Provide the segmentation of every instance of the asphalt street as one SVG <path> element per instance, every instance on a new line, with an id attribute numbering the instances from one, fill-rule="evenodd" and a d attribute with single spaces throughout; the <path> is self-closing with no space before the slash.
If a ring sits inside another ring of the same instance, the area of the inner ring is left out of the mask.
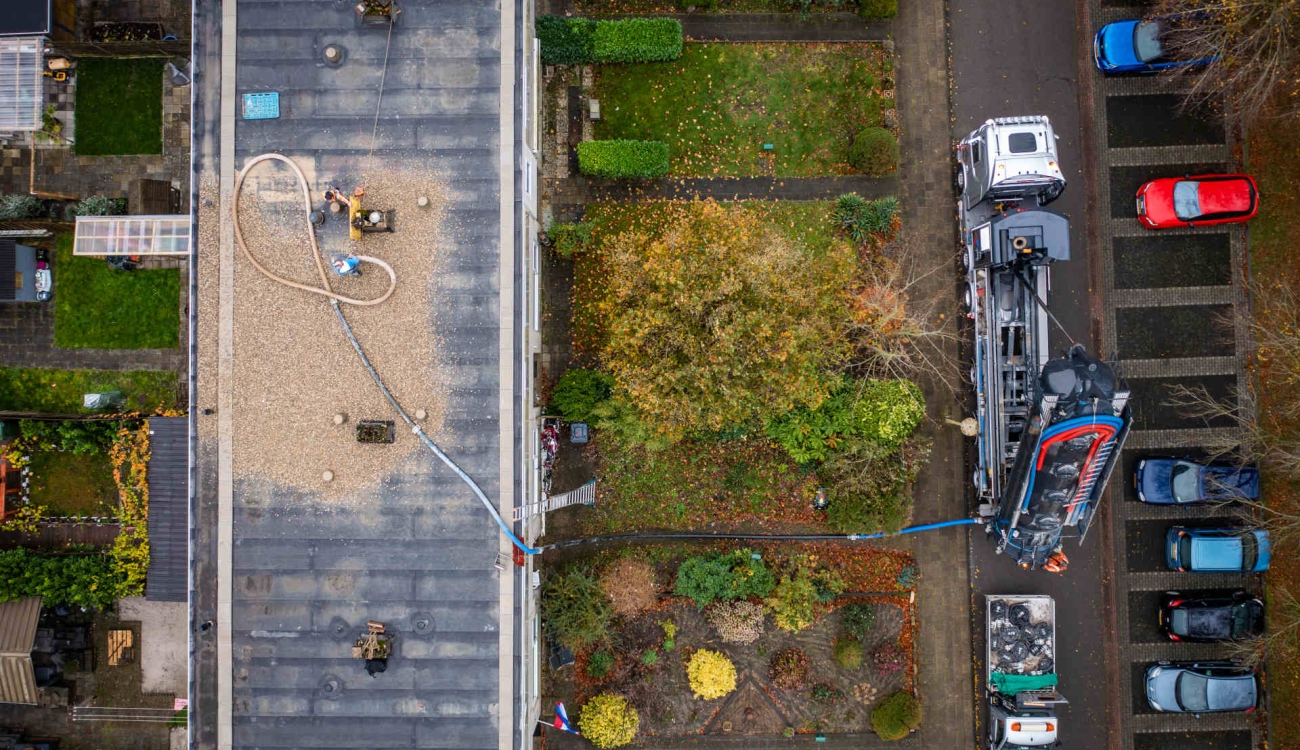
<path id="1" fill-rule="evenodd" d="M 976 0 L 952 0 L 950 36 L 954 84 L 952 137 L 958 141 L 987 118 L 1026 115 L 1048 115 L 1058 136 L 1059 157 L 1067 179 L 1067 190 L 1051 207 L 1071 218 L 1072 261 L 1053 267 L 1048 305 L 1067 331 L 1053 330 L 1050 345 L 1054 353 L 1064 350 L 1072 339 L 1086 344 L 1090 341 L 1089 277 L 1084 225 L 1086 196 L 1077 83 L 1078 70 L 1074 3 L 1025 0 L 991 3 Z M 1061 676 L 1060 689 L 1071 704 L 1060 711 L 1062 746 L 1073 748 L 1103 748 L 1107 746 L 1106 683 L 1104 668 L 1101 547 L 1098 527 L 1081 548 L 1075 539 L 1065 543 L 1071 563 L 1065 575 L 1020 570 L 994 551 L 992 542 L 976 531 L 971 536 L 972 625 L 978 673 L 983 675 L 983 615 L 985 594 L 1048 594 L 1057 601 L 1058 669 Z M 981 735 L 986 718 L 984 706 L 975 706 Z M 977 704 L 982 703 L 982 691 L 976 691 Z"/>

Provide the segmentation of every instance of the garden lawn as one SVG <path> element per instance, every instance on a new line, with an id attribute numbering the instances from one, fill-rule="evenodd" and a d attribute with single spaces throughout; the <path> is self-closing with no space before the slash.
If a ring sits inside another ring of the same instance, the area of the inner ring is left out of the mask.
<path id="1" fill-rule="evenodd" d="M 180 277 L 177 269 L 140 270 L 128 272 L 110 268 L 102 257 L 74 256 L 72 252 L 73 236 L 64 234 L 59 236 L 55 270 L 58 286 L 55 298 L 55 346 L 69 348 L 137 349 L 142 348 L 173 348 L 178 346 Z"/>
<path id="2" fill-rule="evenodd" d="M 1259 213 L 1249 226 L 1249 247 L 1252 277 L 1255 284 L 1265 288 L 1280 283 L 1289 284 L 1293 290 L 1300 290 L 1300 270 L 1295 261 L 1295 248 L 1300 245 L 1300 196 L 1295 191 L 1300 182 L 1300 121 L 1293 117 L 1270 120 L 1266 126 L 1250 129 L 1248 144 L 1249 171 L 1257 181 L 1261 197 Z M 1267 665 L 1270 704 L 1276 708 L 1300 705 L 1300 643 L 1277 642 L 1269 651 Z M 1296 543 L 1275 540 L 1271 566 L 1265 577 L 1269 598 L 1265 610 L 1270 613 L 1269 631 L 1278 630 L 1281 623 L 1272 621 L 1283 608 L 1276 605 L 1276 592 L 1281 588 L 1300 599 L 1300 556 Z M 1262 499 L 1269 505 L 1289 513 L 1300 512 L 1300 486 L 1265 472 Z M 1268 368 L 1260 368 L 1260 412 L 1281 413 L 1294 403 L 1294 385 L 1283 383 L 1270 385 Z M 1272 734 L 1270 746 L 1286 750 L 1300 749 L 1300 722 L 1277 720 L 1271 722 Z M 1268 310 L 1257 302 L 1256 314 L 1262 322 L 1268 321 Z"/>
<path id="3" fill-rule="evenodd" d="M 80 156 L 162 154 L 162 82 L 164 62 L 161 58 L 136 58 L 128 59 L 84 58 L 78 62 L 76 74 L 75 109 L 75 153 Z"/>
<path id="4" fill-rule="evenodd" d="M 175 409 L 178 405 L 177 397 L 178 377 L 177 372 L 135 370 L 125 371 L 76 370 L 0 367 L 0 411 L 66 414 L 94 413 L 83 407 L 83 394 L 118 390 L 127 398 L 125 410 L 152 413 L 160 409 Z"/>
<path id="5" fill-rule="evenodd" d="M 892 108 L 893 79 L 891 58 L 881 44 L 831 44 L 778 43 L 774 44 L 687 44 L 681 58 L 671 63 L 598 66 L 594 97 L 601 99 L 602 120 L 595 122 L 596 139 L 662 140 L 669 144 L 673 176 L 808 176 L 852 173 L 847 154 L 854 135 L 863 128 L 883 125 L 883 110 Z"/>
<path id="6" fill-rule="evenodd" d="M 106 454 L 79 456 L 69 451 L 38 451 L 31 454 L 30 475 L 30 496 L 32 505 L 45 507 L 47 516 L 91 516 L 115 514 L 118 503 L 118 492 L 111 463 Z"/>
<path id="7" fill-rule="evenodd" d="M 594 224 L 587 246 L 590 250 L 575 254 L 572 336 L 575 349 L 583 354 L 594 355 L 599 352 L 603 338 L 602 317 L 596 313 L 605 285 L 606 273 L 602 266 L 599 249 L 602 243 L 630 230 L 642 231 L 654 235 L 677 219 L 689 207 L 689 203 L 668 201 L 621 204 L 588 204 L 584 220 Z M 774 225 L 784 228 L 790 237 L 813 252 L 826 251 L 836 240 L 836 232 L 831 223 L 831 214 L 834 204 L 830 202 L 778 202 L 748 201 L 722 204 L 732 210 L 757 212 Z"/>

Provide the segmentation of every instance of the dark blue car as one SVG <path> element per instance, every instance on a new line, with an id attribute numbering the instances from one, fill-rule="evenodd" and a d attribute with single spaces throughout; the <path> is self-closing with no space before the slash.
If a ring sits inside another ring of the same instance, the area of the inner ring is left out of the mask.
<path id="1" fill-rule="evenodd" d="M 1135 473 L 1135 487 L 1139 500 L 1145 503 L 1165 505 L 1183 505 L 1199 503 L 1257 499 L 1259 494 L 1259 472 L 1253 468 L 1220 463 L 1201 464 L 1182 459 L 1153 458 L 1139 461 Z"/>
<path id="2" fill-rule="evenodd" d="M 1102 27 L 1096 35 L 1094 43 L 1094 58 L 1097 68 L 1105 74 L 1136 73 L 1152 73 L 1175 67 L 1206 64 L 1214 58 L 1206 58 L 1194 60 L 1175 60 L 1169 58 L 1163 39 L 1168 29 L 1166 19 L 1156 18 L 1147 20 L 1129 20 L 1113 22 Z"/>

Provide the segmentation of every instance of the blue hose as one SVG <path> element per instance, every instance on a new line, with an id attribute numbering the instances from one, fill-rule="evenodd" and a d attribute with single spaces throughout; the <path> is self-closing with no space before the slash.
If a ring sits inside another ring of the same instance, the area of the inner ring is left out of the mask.
<path id="1" fill-rule="evenodd" d="M 897 535 L 907 534 L 950 527 L 966 525 L 975 525 L 983 522 L 978 518 L 967 518 L 907 527 L 898 531 Z M 849 539 L 876 539 L 894 535 L 886 532 L 878 532 L 873 534 L 863 535 L 850 535 Z"/>

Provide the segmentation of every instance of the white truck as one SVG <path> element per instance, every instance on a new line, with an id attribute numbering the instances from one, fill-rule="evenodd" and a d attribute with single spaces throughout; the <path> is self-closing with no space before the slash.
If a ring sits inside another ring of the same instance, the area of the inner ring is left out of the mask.
<path id="1" fill-rule="evenodd" d="M 1052 597 L 1041 595 L 988 595 L 986 599 L 986 651 L 988 706 L 987 750 L 1017 750 L 1057 745 L 1059 723 L 1053 707 L 1067 702 L 1057 691 L 1055 624 L 1055 606 Z"/>

